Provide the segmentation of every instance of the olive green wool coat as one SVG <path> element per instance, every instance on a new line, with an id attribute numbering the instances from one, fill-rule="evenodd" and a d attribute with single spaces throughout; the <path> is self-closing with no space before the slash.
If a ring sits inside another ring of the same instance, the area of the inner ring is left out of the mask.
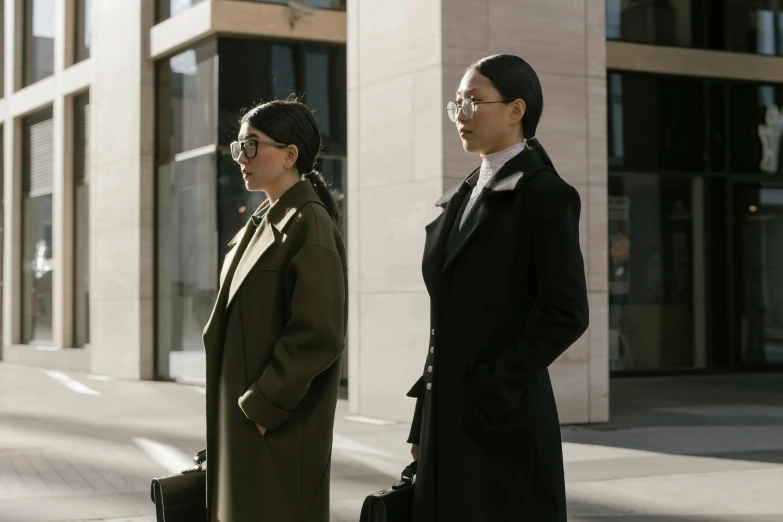
<path id="1" fill-rule="evenodd" d="M 309 181 L 301 181 L 286 192 L 268 211 L 257 229 L 251 220 L 236 238 L 223 264 L 217 301 L 203 335 L 207 364 L 207 500 L 211 522 L 329 522 L 329 485 L 333 427 L 347 324 L 347 281 L 345 248 L 339 228 L 333 222 Z M 255 424 L 263 425 L 268 431 L 263 437 Z"/>

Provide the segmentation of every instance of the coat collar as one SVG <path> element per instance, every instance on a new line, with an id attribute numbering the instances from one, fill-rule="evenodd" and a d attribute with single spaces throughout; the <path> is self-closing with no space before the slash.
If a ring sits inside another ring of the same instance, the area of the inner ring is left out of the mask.
<path id="1" fill-rule="evenodd" d="M 507 162 L 496 174 L 486 189 L 492 194 L 517 191 L 522 185 L 525 179 L 525 172 L 532 173 L 546 167 L 535 152 L 529 149 L 525 149 Z M 453 187 L 442 195 L 440 199 L 436 202 L 436 206 L 445 208 L 451 200 L 459 191 L 463 185 L 468 185 L 471 189 L 475 186 L 478 179 L 480 168 L 477 168 L 460 183 Z"/>
<path id="2" fill-rule="evenodd" d="M 258 227 L 252 226 L 252 219 L 237 237 L 241 238 L 248 234 L 253 235 L 246 249 L 242 252 L 236 248 L 233 255 L 240 257 L 235 273 L 231 279 L 226 310 L 249 273 L 271 246 L 284 237 L 284 232 L 291 220 L 303 206 L 309 203 L 315 203 L 323 206 L 311 182 L 306 179 L 297 183 L 282 195 L 274 204 L 270 205 L 268 200 L 262 203 L 257 212 L 268 207 L 265 216 Z"/>
<path id="3" fill-rule="evenodd" d="M 437 206 L 443 207 L 445 211 L 426 227 L 427 236 L 425 244 L 424 276 L 428 287 L 433 286 L 439 277 L 459 256 L 465 249 L 488 216 L 487 200 L 499 194 L 511 194 L 519 190 L 525 182 L 538 172 L 547 168 L 534 151 L 526 149 L 507 162 L 496 174 L 491 182 L 483 189 L 488 192 L 480 198 L 472 212 L 476 215 L 466 223 L 467 229 L 461 231 L 454 249 L 447 255 L 445 245 L 452 227 L 456 226 L 455 219 L 464 198 L 469 196 L 476 184 L 480 169 L 476 169 L 460 183 L 450 189 L 436 202 Z"/>

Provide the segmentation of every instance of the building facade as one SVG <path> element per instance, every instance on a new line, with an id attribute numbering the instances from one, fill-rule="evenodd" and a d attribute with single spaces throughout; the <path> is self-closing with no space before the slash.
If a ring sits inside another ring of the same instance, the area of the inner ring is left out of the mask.
<path id="1" fill-rule="evenodd" d="M 4 0 L 2 10 L 1 120 L 3 189 L 2 360 L 130 378 L 204 381 L 201 333 L 217 293 L 218 272 L 229 241 L 264 197 L 247 192 L 228 150 L 243 110 L 260 101 L 299 95 L 314 110 L 325 140 L 319 167 L 331 183 L 346 218 L 351 300 L 348 351 L 343 375 L 351 410 L 362 415 L 409 420 L 413 404 L 404 394 L 421 371 L 428 346 L 429 305 L 420 270 L 425 225 L 438 215 L 434 202 L 479 162 L 465 152 L 445 112 L 467 64 L 493 53 L 519 54 L 538 71 L 545 93 L 545 112 L 537 134 L 562 174 L 582 196 L 581 238 L 591 307 L 591 328 L 550 368 L 563 423 L 603 422 L 609 418 L 609 374 L 782 368 L 783 360 L 783 170 L 779 160 L 783 115 L 783 4 L 774 0 L 396 0 L 308 0 L 304 2 L 236 0 Z"/>

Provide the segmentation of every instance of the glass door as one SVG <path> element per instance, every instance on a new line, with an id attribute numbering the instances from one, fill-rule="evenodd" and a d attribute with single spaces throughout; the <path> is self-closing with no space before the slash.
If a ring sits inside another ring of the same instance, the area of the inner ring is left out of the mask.
<path id="1" fill-rule="evenodd" d="M 783 364 L 783 184 L 760 183 L 751 185 L 744 184 L 735 186 L 735 241 L 736 277 L 735 282 L 736 296 L 735 300 L 736 334 L 737 345 L 735 355 L 737 365 L 752 366 Z"/>

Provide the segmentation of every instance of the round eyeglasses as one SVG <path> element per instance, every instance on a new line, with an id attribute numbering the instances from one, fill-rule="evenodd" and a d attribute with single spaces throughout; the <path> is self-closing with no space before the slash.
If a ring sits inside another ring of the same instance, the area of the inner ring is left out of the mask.
<path id="1" fill-rule="evenodd" d="M 449 102 L 446 107 L 446 111 L 451 121 L 456 122 L 458 118 L 460 109 L 464 115 L 466 119 L 470 120 L 474 117 L 477 105 L 499 103 L 511 103 L 507 100 L 491 101 L 476 101 L 469 98 L 465 99 L 460 105 L 453 101 Z"/>
<path id="2" fill-rule="evenodd" d="M 254 158 L 257 154 L 259 144 L 269 145 L 279 147 L 284 147 L 287 145 L 277 142 L 265 141 L 253 139 L 240 142 L 236 140 L 230 144 L 230 148 L 232 159 L 237 162 L 243 152 L 248 159 Z"/>

